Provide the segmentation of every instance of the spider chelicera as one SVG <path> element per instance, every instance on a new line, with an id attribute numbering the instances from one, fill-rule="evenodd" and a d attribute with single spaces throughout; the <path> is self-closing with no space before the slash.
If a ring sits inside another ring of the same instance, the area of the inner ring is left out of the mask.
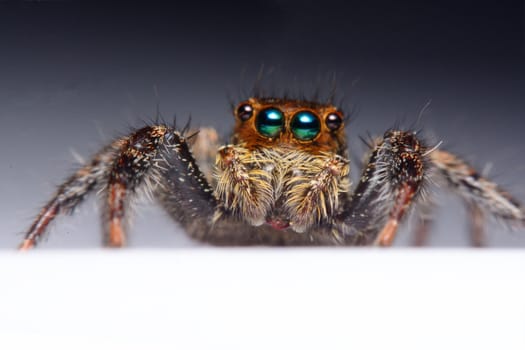
<path id="1" fill-rule="evenodd" d="M 367 162 L 355 190 L 351 193 L 350 168 L 343 113 L 332 104 L 293 99 L 257 97 L 246 100 L 235 107 L 235 125 L 229 145 L 217 147 L 212 129 L 204 129 L 199 133 L 189 133 L 187 128 L 180 129 L 164 124 L 147 126 L 116 140 L 95 154 L 91 161 L 79 169 L 59 187 L 55 195 L 44 207 L 33 223 L 20 246 L 23 251 L 34 247 L 58 213 L 71 213 L 90 192 L 101 191 L 104 199 L 103 220 L 105 246 L 120 247 L 126 243 L 125 220 L 131 200 L 144 189 L 153 195 L 192 238 L 218 245 L 392 245 L 399 225 L 411 206 L 417 206 L 427 213 L 432 206 L 427 187 L 431 184 L 450 188 L 464 200 L 470 212 L 473 244 L 481 244 L 486 213 L 512 225 L 524 226 L 525 213 L 520 204 L 494 183 L 486 179 L 460 158 L 446 151 L 426 145 L 413 131 L 389 130 L 381 137 L 371 141 Z M 423 216 L 417 229 L 418 237 L 424 237 L 429 227 L 431 217 Z M 206 163 L 210 153 L 216 154 L 215 165 L 210 167 Z M 213 177 L 205 171 L 199 169 L 213 169 Z"/>

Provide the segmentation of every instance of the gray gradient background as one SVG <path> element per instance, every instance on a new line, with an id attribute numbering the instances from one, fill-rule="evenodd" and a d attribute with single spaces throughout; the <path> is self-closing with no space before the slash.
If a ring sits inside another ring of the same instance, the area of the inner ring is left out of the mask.
<path id="1" fill-rule="evenodd" d="M 0 148 L 1 152 L 0 193 L 0 248 L 15 247 L 35 214 L 76 165 L 72 150 L 86 158 L 114 137 L 154 116 L 157 104 L 165 117 L 175 114 L 184 121 L 191 112 L 195 125 L 213 125 L 226 135 L 233 122 L 229 109 L 228 95 L 238 99 L 238 90 L 247 91 L 262 64 L 275 72 L 270 75 L 275 89 L 308 90 L 320 78 L 336 74 L 340 94 L 349 110 L 357 109 L 348 128 L 353 153 L 357 158 L 364 149 L 357 136 L 368 133 L 379 134 L 398 123 L 408 126 L 415 122 L 421 109 L 429 100 L 433 101 L 423 117 L 424 134 L 434 142 L 444 140 L 443 147 L 465 157 L 480 169 L 491 164 L 490 176 L 524 202 L 525 61 L 524 6 L 522 1 L 498 1 L 492 7 L 469 2 L 448 1 L 394 4 L 371 2 L 346 2 L 256 1 L 224 5 L 196 2 L 189 5 L 146 4 L 142 5 L 75 2 L 54 2 L 0 3 Z M 59 219 L 41 247 L 98 247 L 101 240 L 97 201 L 92 197 L 75 216 Z M 129 244 L 139 247 L 170 247 L 194 245 L 155 204 L 140 204 Z M 459 201 L 448 195 L 440 195 L 439 221 L 430 243 L 439 246 L 459 246 L 468 244 L 463 209 Z M 509 232 L 494 224 L 488 224 L 488 241 L 492 246 L 525 247 L 525 231 Z M 396 244 L 405 246 L 411 237 L 406 228 Z"/>

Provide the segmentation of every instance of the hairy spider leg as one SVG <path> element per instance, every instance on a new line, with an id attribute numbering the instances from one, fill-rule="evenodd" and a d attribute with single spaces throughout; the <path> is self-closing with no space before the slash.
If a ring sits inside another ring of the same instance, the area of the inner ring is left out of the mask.
<path id="1" fill-rule="evenodd" d="M 109 176 L 107 194 L 106 225 L 106 245 L 112 247 L 122 247 L 125 243 L 125 231 L 124 226 L 126 214 L 126 209 L 130 204 L 138 190 L 143 189 L 152 197 L 158 199 L 168 213 L 188 231 L 196 225 L 205 232 L 209 229 L 211 220 L 216 204 L 211 189 L 199 168 L 190 150 L 187 138 L 183 136 L 184 131 L 180 132 L 170 127 L 163 125 L 145 127 L 135 132 L 128 138 L 126 147 L 115 159 Z"/>
<path id="2" fill-rule="evenodd" d="M 211 189 L 196 164 L 192 156 L 185 138 L 177 131 L 165 125 L 144 127 L 123 138 L 119 139 L 95 155 L 91 162 L 80 169 L 61 185 L 55 195 L 44 207 L 28 231 L 19 249 L 26 250 L 34 247 L 39 239 L 46 231 L 52 220 L 60 213 L 69 213 L 84 200 L 87 194 L 98 188 L 105 194 L 105 208 L 103 212 L 104 240 L 106 245 L 112 247 L 122 247 L 126 242 L 125 228 L 126 211 L 139 189 L 143 189 L 148 193 L 158 198 L 167 210 L 173 215 L 172 207 L 166 205 L 167 201 L 176 202 L 178 212 L 176 216 L 183 225 L 191 223 L 187 219 L 193 217 L 196 212 L 207 219 L 211 217 L 215 204 Z M 199 187 L 174 185 L 182 179 L 187 183 L 199 183 Z M 175 193 L 166 194 L 156 189 L 168 187 Z M 203 203 L 190 204 L 199 198 L 205 198 Z"/>
<path id="3" fill-rule="evenodd" d="M 178 133 L 174 132 L 167 135 L 166 141 L 159 151 L 153 173 L 153 177 L 159 185 L 154 194 L 168 214 L 183 227 L 188 234 L 196 239 L 205 240 L 213 225 L 213 219 L 217 205 L 217 201 L 213 195 L 213 190 L 208 183 L 205 176 L 200 170 L 196 160 L 191 151 L 186 139 Z"/>
<path id="4" fill-rule="evenodd" d="M 125 243 L 125 222 L 126 212 L 132 200 L 134 195 L 142 185 L 146 186 L 146 191 L 150 191 L 152 184 L 150 180 L 150 170 L 154 164 L 160 146 L 164 143 L 166 134 L 172 132 L 167 126 L 161 125 L 144 127 L 136 131 L 126 138 L 125 144 L 117 155 L 113 161 L 108 178 L 107 184 L 104 215 L 103 223 L 105 244 L 110 247 L 122 247 Z"/>
<path id="5" fill-rule="evenodd" d="M 415 201 L 422 209 L 423 216 L 416 230 L 416 244 L 421 246 L 425 243 L 433 220 L 429 214 L 434 205 L 429 197 L 427 188 L 430 183 L 449 188 L 464 200 L 469 216 L 471 242 L 473 246 L 481 246 L 485 244 L 484 231 L 485 217 L 489 215 L 513 227 L 523 227 L 525 223 L 525 211 L 518 201 L 494 183 L 483 177 L 464 161 L 456 156 L 446 151 L 434 149 L 428 150 L 416 137 L 415 133 L 402 131 L 387 131 L 382 140 L 375 140 L 367 165 L 348 207 L 345 211 L 340 229 L 345 234 L 347 243 L 363 245 L 372 243 L 383 246 L 391 245 L 395 237 L 399 224 Z"/>
<path id="6" fill-rule="evenodd" d="M 19 246 L 19 250 L 27 250 L 33 248 L 44 234 L 55 217 L 61 213 L 68 214 L 72 213 L 77 206 L 83 201 L 88 193 L 105 181 L 109 173 L 110 165 L 115 155 L 125 144 L 125 140 L 119 139 L 103 149 L 92 158 L 91 162 L 79 169 L 64 182 L 58 189 L 53 197 L 42 209 L 26 233 L 25 238 Z"/>
<path id="7" fill-rule="evenodd" d="M 373 243 L 376 245 L 383 246 L 391 246 L 396 236 L 400 221 L 402 220 L 407 210 L 412 203 L 412 199 L 416 193 L 418 188 L 409 184 L 403 184 L 400 188 L 395 200 L 394 206 L 391 211 L 388 219 L 385 225 Z"/>
<path id="8" fill-rule="evenodd" d="M 412 245 L 416 247 L 422 247 L 427 245 L 430 238 L 430 232 L 434 223 L 434 218 L 432 211 L 436 209 L 436 204 L 429 199 L 423 202 L 419 201 L 417 208 L 418 212 L 416 216 L 417 221 L 413 234 Z M 464 201 L 468 223 L 469 223 L 469 237 L 471 246 L 476 247 L 482 247 L 486 246 L 486 236 L 484 228 L 486 218 L 486 214 L 484 210 L 472 202 Z M 444 182 L 443 186 L 448 186 L 448 184 Z M 453 187 L 451 191 L 455 191 Z M 439 175 L 435 176 L 432 177 L 439 177 Z"/>
<path id="9" fill-rule="evenodd" d="M 470 237 L 472 246 L 485 246 L 485 217 L 490 215 L 512 227 L 524 226 L 525 222 L 525 211 L 518 201 L 507 192 L 493 182 L 482 176 L 471 166 L 455 155 L 449 152 L 442 150 L 435 150 L 429 154 L 430 164 L 435 170 L 433 173 L 434 181 L 439 185 L 448 187 L 457 195 L 461 197 L 465 204 L 469 218 L 470 228 Z"/>
<path id="10" fill-rule="evenodd" d="M 375 141 L 366 166 L 349 204 L 340 218 L 339 228 L 344 235 L 347 244 L 365 245 L 372 244 L 387 246 L 391 245 L 395 237 L 399 224 L 404 217 L 409 207 L 421 193 L 426 181 L 427 160 L 425 154 L 425 148 L 417 138 L 414 132 L 389 130 L 385 133 L 383 138 Z"/>

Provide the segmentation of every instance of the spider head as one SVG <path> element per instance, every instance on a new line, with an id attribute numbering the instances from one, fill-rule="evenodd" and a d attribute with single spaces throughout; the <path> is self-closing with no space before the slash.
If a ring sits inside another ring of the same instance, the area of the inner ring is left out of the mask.
<path id="1" fill-rule="evenodd" d="M 304 150 L 315 155 L 321 152 L 332 152 L 338 154 L 344 154 L 346 150 L 344 123 L 344 118 L 341 112 L 333 105 L 316 103 L 300 100 L 269 98 L 252 98 L 238 104 L 234 112 L 236 121 L 232 143 L 237 144 L 242 144 L 248 149 L 276 147 L 285 147 Z"/>

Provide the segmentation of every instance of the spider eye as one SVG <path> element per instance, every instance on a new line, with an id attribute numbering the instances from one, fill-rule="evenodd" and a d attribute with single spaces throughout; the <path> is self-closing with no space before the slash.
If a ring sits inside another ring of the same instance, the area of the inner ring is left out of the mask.
<path id="1" fill-rule="evenodd" d="M 330 130 L 334 131 L 340 128 L 342 124 L 342 119 L 340 115 L 335 113 L 332 113 L 327 116 L 325 121 L 326 125 Z"/>
<path id="2" fill-rule="evenodd" d="M 236 113 L 238 117 L 241 121 L 245 121 L 251 118 L 253 114 L 253 109 L 251 105 L 247 104 L 243 104 L 239 106 L 236 112 Z"/>
<path id="3" fill-rule="evenodd" d="M 258 131 L 264 136 L 272 138 L 280 134 L 284 124 L 284 118 L 283 113 L 279 110 L 275 108 L 268 108 L 261 111 L 257 116 L 255 124 Z"/>
<path id="4" fill-rule="evenodd" d="M 311 112 L 307 111 L 301 111 L 296 114 L 293 118 L 290 125 L 292 132 L 297 139 L 305 141 L 314 139 L 320 131 L 320 122 L 317 116 Z"/>

